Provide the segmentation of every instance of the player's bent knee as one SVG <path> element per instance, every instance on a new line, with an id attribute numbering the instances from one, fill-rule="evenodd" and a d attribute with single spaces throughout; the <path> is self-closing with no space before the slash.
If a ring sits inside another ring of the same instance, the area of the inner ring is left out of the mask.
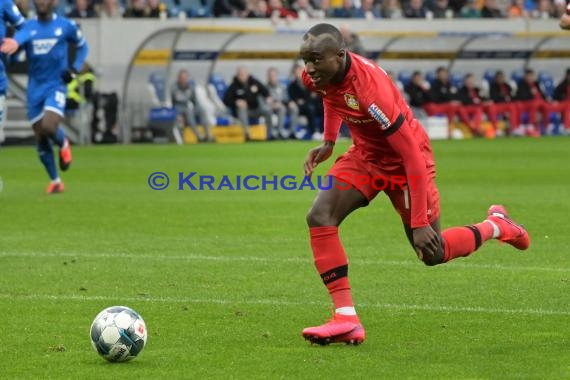
<path id="1" fill-rule="evenodd" d="M 306 220 L 309 227 L 316 227 L 338 225 L 329 211 L 318 208 L 312 207 L 309 211 L 306 217 Z"/>

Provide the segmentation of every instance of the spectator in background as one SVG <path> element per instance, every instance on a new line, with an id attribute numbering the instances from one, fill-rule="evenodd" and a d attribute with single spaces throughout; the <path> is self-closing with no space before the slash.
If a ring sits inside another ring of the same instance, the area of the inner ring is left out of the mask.
<path id="1" fill-rule="evenodd" d="M 432 12 L 433 18 L 439 19 L 444 18 L 453 18 L 454 16 L 454 12 L 453 10 L 449 8 L 449 1 L 447 0 L 436 0 L 431 3 L 430 11 Z"/>
<path id="2" fill-rule="evenodd" d="M 317 11 L 315 9 L 311 4 L 309 0 L 297 0 L 293 3 L 292 8 L 297 14 L 298 18 L 302 20 L 309 19 L 317 18 L 319 16 Z"/>
<path id="3" fill-rule="evenodd" d="M 247 8 L 245 0 L 214 0 L 213 7 L 212 12 L 213 10 L 214 17 L 245 17 L 247 14 Z"/>
<path id="4" fill-rule="evenodd" d="M 531 14 L 532 18 L 539 19 L 548 19 L 554 16 L 554 10 L 553 3 L 549 0 L 537 0 L 536 5 L 536 9 L 531 12 Z"/>
<path id="5" fill-rule="evenodd" d="M 333 17 L 336 18 L 353 18 L 356 13 L 357 13 L 357 9 L 354 4 L 354 0 L 342 0 L 342 6 L 337 8 L 334 8 L 333 13 Z"/>
<path id="6" fill-rule="evenodd" d="M 286 86 L 283 85 L 279 79 L 279 73 L 276 67 L 270 67 L 267 72 L 267 88 L 269 92 L 268 104 L 273 114 L 277 116 L 277 125 L 273 124 L 274 130 L 267 132 L 271 136 L 270 138 L 276 139 L 280 137 L 287 138 L 291 135 L 285 128 L 285 124 L 287 113 L 291 116 L 292 125 L 297 125 L 298 109 L 293 103 L 289 106 L 289 100 Z"/>
<path id="7" fill-rule="evenodd" d="M 553 96 L 554 100 L 561 101 L 566 101 L 570 100 L 570 68 L 568 68 L 565 73 L 565 76 L 559 83 L 555 88 Z"/>
<path id="8" fill-rule="evenodd" d="M 334 10 L 331 4 L 331 0 L 320 0 L 320 4 L 319 5 L 316 9 L 316 18 L 332 18 L 333 16 Z"/>
<path id="9" fill-rule="evenodd" d="M 520 108 L 521 112 L 528 111 L 528 115 L 530 126 L 526 129 L 526 134 L 533 137 L 540 137 L 540 129 L 537 120 L 537 113 L 540 112 L 542 117 L 542 122 L 546 127 L 549 122 L 549 117 L 551 112 L 560 113 L 566 130 L 570 129 L 570 107 L 567 107 L 566 102 L 549 101 L 541 90 L 533 69 L 526 69 L 523 79 L 518 84 L 517 89 L 516 98 L 521 104 Z M 523 131 L 516 131 L 520 134 Z"/>
<path id="10" fill-rule="evenodd" d="M 398 19 L 403 18 L 403 13 L 400 4 L 399 0 L 382 0 L 381 13 L 381 17 L 389 19 Z"/>
<path id="11" fill-rule="evenodd" d="M 529 18 L 530 14 L 528 10 L 525 6 L 525 0 L 512 0 L 511 6 L 509 7 L 508 12 L 508 17 L 511 18 Z"/>
<path id="12" fill-rule="evenodd" d="M 352 32 L 348 24 L 342 24 L 339 29 L 342 35 L 343 40 L 347 49 L 352 52 L 362 56 L 366 58 L 366 52 L 362 43 L 358 35 Z"/>
<path id="13" fill-rule="evenodd" d="M 123 11 L 119 5 L 118 0 L 103 0 L 100 7 L 99 14 L 99 18 L 110 19 L 116 19 L 122 17 Z"/>
<path id="14" fill-rule="evenodd" d="M 75 4 L 70 12 L 66 15 L 68 18 L 81 19 L 90 18 L 94 18 L 98 16 L 93 8 L 92 4 L 90 4 L 88 0 L 75 0 Z"/>
<path id="15" fill-rule="evenodd" d="M 257 79 L 250 75 L 246 67 L 239 66 L 231 84 L 224 95 L 223 103 L 232 111 L 233 116 L 238 118 L 243 128 L 246 139 L 249 140 L 250 136 L 249 129 L 249 119 L 257 119 L 263 115 L 268 131 L 273 131 L 272 113 L 267 101 L 270 95 L 268 89 Z"/>
<path id="16" fill-rule="evenodd" d="M 462 7 L 460 12 L 459 15 L 460 18 L 479 18 L 481 17 L 481 13 L 477 0 L 467 0 L 466 4 Z"/>
<path id="17" fill-rule="evenodd" d="M 361 8 L 357 8 L 354 18 L 364 18 L 370 20 L 377 18 L 381 18 L 380 10 L 376 7 L 375 0 L 362 0 Z"/>
<path id="18" fill-rule="evenodd" d="M 283 3 L 282 0 L 269 0 L 268 5 L 270 18 L 275 21 L 279 19 L 283 19 L 290 20 L 297 18 L 297 13 L 291 9 L 287 8 Z"/>
<path id="19" fill-rule="evenodd" d="M 457 98 L 457 90 L 451 83 L 449 79 L 449 72 L 445 67 L 441 66 L 436 69 L 436 77 L 430 88 L 429 98 L 431 102 L 424 105 L 424 109 L 428 115 L 432 116 L 438 114 L 442 114 L 446 115 L 450 124 L 453 123 L 456 114 L 461 103 Z"/>
<path id="20" fill-rule="evenodd" d="M 147 8 L 146 0 L 132 0 L 129 7 L 127 7 L 127 8 L 123 16 L 123 17 L 128 18 L 145 18 L 147 13 Z"/>
<path id="21" fill-rule="evenodd" d="M 503 14 L 500 9 L 497 8 L 495 0 L 484 0 L 484 3 L 482 8 L 481 9 L 481 17 L 484 18 L 504 18 Z"/>
<path id="22" fill-rule="evenodd" d="M 517 103 L 513 101 L 513 94 L 512 87 L 506 82 L 504 72 L 499 69 L 495 74 L 494 78 L 490 84 L 490 100 L 493 104 L 493 107 L 488 107 L 487 113 L 489 120 L 493 125 L 496 131 L 497 129 L 497 115 L 503 113 L 507 113 L 509 116 L 510 131 L 512 132 L 520 126 L 520 117 Z"/>
<path id="23" fill-rule="evenodd" d="M 190 126 L 199 141 L 213 141 L 209 119 L 204 108 L 197 102 L 195 86 L 191 80 L 187 70 L 181 68 L 177 75 L 177 79 L 171 89 L 171 96 L 172 104 L 177 112 L 177 124 L 174 133 L 179 135 L 179 130 L 186 126 Z M 197 116 L 205 130 L 205 134 L 202 134 L 198 127 Z M 183 139 L 179 138 L 177 140 L 181 141 Z"/>
<path id="24" fill-rule="evenodd" d="M 420 71 L 413 71 L 410 81 L 404 88 L 405 93 L 407 94 L 408 102 L 414 114 L 418 118 L 425 118 L 428 114 L 424 111 L 424 107 L 431 102 L 429 87 Z"/>
<path id="25" fill-rule="evenodd" d="M 480 94 L 479 89 L 475 85 L 473 73 L 469 73 L 464 76 L 463 85 L 458 91 L 457 96 L 462 105 L 457 109 L 457 113 L 461 121 L 469 127 L 474 135 L 474 136 L 478 136 L 482 135 L 481 126 L 483 111 L 483 107 L 486 101 Z M 485 137 L 494 138 L 496 134 L 494 129 L 490 129 L 486 131 Z"/>
<path id="26" fill-rule="evenodd" d="M 247 13 L 245 17 L 248 18 L 267 18 L 269 17 L 268 10 L 268 6 L 266 0 L 256 0 L 251 3 L 251 5 L 248 5 L 248 9 Z"/>
<path id="27" fill-rule="evenodd" d="M 161 3 L 161 1 L 159 0 L 147 0 L 147 8 L 146 17 L 149 18 L 167 18 L 168 16 L 167 8 L 165 4 Z"/>
<path id="28" fill-rule="evenodd" d="M 407 7 L 404 8 L 404 16 L 407 18 L 426 18 L 426 13 L 427 9 L 425 5 L 423 0 L 410 0 Z"/>
<path id="29" fill-rule="evenodd" d="M 288 89 L 289 99 L 296 104 L 300 115 L 304 116 L 307 120 L 307 132 L 313 139 L 318 140 L 322 135 L 322 123 L 324 111 L 323 108 L 322 99 L 317 95 L 309 90 L 303 83 L 302 79 L 303 65 L 296 63 L 293 69 L 294 78 L 289 84 Z M 317 117 L 321 122 L 321 124 L 317 126 Z"/>

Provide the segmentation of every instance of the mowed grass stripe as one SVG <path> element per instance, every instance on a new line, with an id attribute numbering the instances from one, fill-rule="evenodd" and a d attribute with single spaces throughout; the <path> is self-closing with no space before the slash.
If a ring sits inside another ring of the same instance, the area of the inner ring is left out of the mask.
<path id="1" fill-rule="evenodd" d="M 359 305 L 359 308 L 385 309 L 399 311 L 418 311 L 452 313 L 471 313 L 494 314 L 525 315 L 556 316 L 563 316 L 570 315 L 570 310 L 528 309 L 512 309 L 490 308 L 475 306 L 462 306 L 418 304 L 364 303 Z M 268 299 L 247 299 L 235 300 L 219 298 L 203 299 L 180 297 L 120 297 L 122 302 L 147 302 L 199 304 L 210 304 L 233 305 L 237 304 L 254 305 L 285 306 L 303 306 L 312 305 L 323 306 L 327 303 L 306 300 L 302 301 L 291 301 Z M 31 301 L 35 300 L 44 301 L 115 301 L 118 297 L 92 295 L 94 296 L 70 295 L 32 294 L 22 295 L 16 295 L 0 293 L 0 299 L 9 299 L 15 301 Z"/>
<path id="2" fill-rule="evenodd" d="M 265 263 L 273 265 L 276 263 L 311 263 L 313 258 L 285 257 L 236 256 L 210 255 L 197 255 L 193 254 L 185 255 L 132 254 L 119 252 L 113 253 L 76 253 L 70 252 L 52 253 L 30 252 L 23 253 L 7 252 L 0 252 L 0 257 L 29 258 L 71 258 L 132 260 L 177 261 L 195 261 L 244 262 Z M 570 268 L 566 267 L 530 266 L 517 266 L 497 264 L 461 263 L 454 262 L 446 266 L 463 269 L 486 270 L 511 271 L 526 271 L 570 273 Z M 407 261 L 385 260 L 353 259 L 352 263 L 367 265 L 411 267 L 416 267 L 423 268 L 422 264 L 414 260 Z"/>

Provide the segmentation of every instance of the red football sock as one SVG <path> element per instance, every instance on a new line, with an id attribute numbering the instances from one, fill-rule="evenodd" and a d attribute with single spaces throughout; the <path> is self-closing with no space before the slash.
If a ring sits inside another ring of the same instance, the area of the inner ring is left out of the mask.
<path id="1" fill-rule="evenodd" d="M 313 252 L 315 266 L 328 290 L 336 309 L 343 307 L 352 307 L 353 303 L 348 278 L 348 261 L 346 255 L 339 238 L 337 226 L 328 226 L 324 227 L 310 227 L 310 235 L 311 245 Z"/>
<path id="2" fill-rule="evenodd" d="M 464 257 L 469 255 L 478 249 L 482 244 L 484 242 L 492 238 L 494 230 L 493 225 L 486 221 L 481 223 L 469 226 L 461 227 L 454 227 L 444 230 L 442 233 L 445 243 L 444 258 L 444 263 L 459 257 Z"/>

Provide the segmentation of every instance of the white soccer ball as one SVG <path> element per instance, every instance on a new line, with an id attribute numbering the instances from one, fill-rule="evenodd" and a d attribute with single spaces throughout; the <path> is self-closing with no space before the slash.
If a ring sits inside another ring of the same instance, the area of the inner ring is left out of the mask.
<path id="1" fill-rule="evenodd" d="M 122 362 L 130 360 L 138 356 L 145 346 L 147 339 L 147 330 L 146 325 L 142 317 L 136 312 L 130 308 L 123 306 L 113 306 L 101 311 L 95 318 L 91 326 L 90 332 L 91 342 L 94 348 L 102 357 L 111 362 Z"/>

